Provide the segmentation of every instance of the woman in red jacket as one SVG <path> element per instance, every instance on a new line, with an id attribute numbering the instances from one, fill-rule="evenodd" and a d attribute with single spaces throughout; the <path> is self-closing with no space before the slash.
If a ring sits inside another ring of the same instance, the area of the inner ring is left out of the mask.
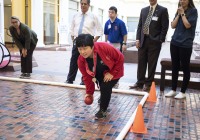
<path id="1" fill-rule="evenodd" d="M 100 88 L 100 93 L 101 93 L 99 101 L 100 101 L 100 109 L 95 115 L 96 118 L 102 118 L 106 117 L 106 113 L 111 97 L 112 89 L 113 87 L 124 74 L 124 57 L 122 53 L 118 50 L 109 44 L 104 42 L 93 42 L 93 38 L 94 37 L 89 34 L 80 34 L 76 39 L 76 45 L 80 54 L 79 58 L 78 59 L 78 66 L 80 71 L 81 71 L 86 88 L 86 92 L 85 101 L 87 97 L 91 97 L 93 101 L 93 95 L 95 88 L 95 82 Z"/>

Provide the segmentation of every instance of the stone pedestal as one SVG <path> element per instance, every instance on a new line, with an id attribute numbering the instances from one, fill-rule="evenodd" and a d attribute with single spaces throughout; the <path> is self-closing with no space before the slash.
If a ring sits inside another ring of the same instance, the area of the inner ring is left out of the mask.
<path id="1" fill-rule="evenodd" d="M 4 68 L 0 69 L 0 71 L 20 71 L 21 69 L 21 65 L 20 56 L 18 55 L 11 55 L 11 60 L 9 64 L 7 64 L 9 65 Z M 37 67 L 38 65 L 34 57 L 32 59 L 32 67 Z"/>

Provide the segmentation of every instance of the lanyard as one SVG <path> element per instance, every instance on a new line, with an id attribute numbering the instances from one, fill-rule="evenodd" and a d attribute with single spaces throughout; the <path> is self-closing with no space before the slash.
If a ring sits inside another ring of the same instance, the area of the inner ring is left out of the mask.
<path id="1" fill-rule="evenodd" d="M 85 63 L 87 73 L 93 77 L 92 80 L 93 82 L 97 84 L 97 85 L 99 88 L 97 80 L 95 77 L 96 73 L 97 57 L 97 53 L 94 53 L 93 56 L 93 63 L 94 63 L 92 71 L 90 71 L 88 64 L 89 63 Z"/>

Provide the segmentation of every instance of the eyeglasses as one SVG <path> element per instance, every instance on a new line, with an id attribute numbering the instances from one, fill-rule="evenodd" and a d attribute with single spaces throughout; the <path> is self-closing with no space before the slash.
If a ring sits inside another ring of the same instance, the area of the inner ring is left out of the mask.
<path id="1" fill-rule="evenodd" d="M 115 11 L 108 11 L 109 14 L 115 14 Z"/>
<path id="2" fill-rule="evenodd" d="M 86 3 L 81 3 L 81 6 L 85 6 L 89 4 Z"/>
<path id="3" fill-rule="evenodd" d="M 10 23 L 14 24 L 17 24 L 19 22 L 17 21 L 14 21 Z"/>

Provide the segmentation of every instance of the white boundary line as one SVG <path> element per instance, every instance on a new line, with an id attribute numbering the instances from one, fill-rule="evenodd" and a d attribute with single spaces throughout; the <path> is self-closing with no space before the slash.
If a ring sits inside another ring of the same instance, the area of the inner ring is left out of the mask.
<path id="1" fill-rule="evenodd" d="M 59 82 L 55 82 L 45 81 L 39 80 L 27 79 L 23 79 L 10 77 L 6 77 L 0 76 L 0 80 L 12 81 L 21 82 L 31 83 L 38 84 L 50 85 L 55 86 L 67 87 L 74 88 L 85 89 L 85 86 L 84 85 L 70 84 Z M 115 93 L 120 93 L 141 95 L 144 96 L 147 92 L 138 91 L 130 90 L 117 89 L 113 89 L 111 90 Z M 96 90 L 100 90 L 98 89 L 96 88 Z"/>
<path id="2" fill-rule="evenodd" d="M 195 56 L 195 57 L 199 57 L 200 56 L 197 52 L 193 50 L 193 52 Z"/>
<path id="3" fill-rule="evenodd" d="M 129 131 L 135 119 L 136 114 L 137 110 L 138 106 L 132 115 L 129 120 L 120 133 L 115 140 L 123 140 L 126 135 Z M 143 106 L 149 95 L 147 92 L 142 99 L 139 104 L 141 104 Z"/>
<path id="4" fill-rule="evenodd" d="M 83 85 L 69 84 L 58 82 L 53 82 L 37 80 L 29 79 L 22 79 L 18 78 L 6 77 L 0 76 L 0 80 L 12 81 L 21 82 L 32 83 L 36 84 L 40 84 L 56 86 L 66 87 L 75 88 L 85 89 L 85 86 Z M 142 95 L 143 97 L 139 104 L 143 105 L 144 104 L 146 100 L 149 95 L 147 92 L 138 91 L 130 90 L 115 89 L 111 90 L 116 93 L 121 93 L 137 95 Z M 133 124 L 137 110 L 137 107 L 136 109 L 125 126 L 120 133 L 116 139 L 117 140 L 123 140 L 126 135 L 130 129 L 132 124 Z M 98 90 L 97 87 L 96 90 Z"/>

